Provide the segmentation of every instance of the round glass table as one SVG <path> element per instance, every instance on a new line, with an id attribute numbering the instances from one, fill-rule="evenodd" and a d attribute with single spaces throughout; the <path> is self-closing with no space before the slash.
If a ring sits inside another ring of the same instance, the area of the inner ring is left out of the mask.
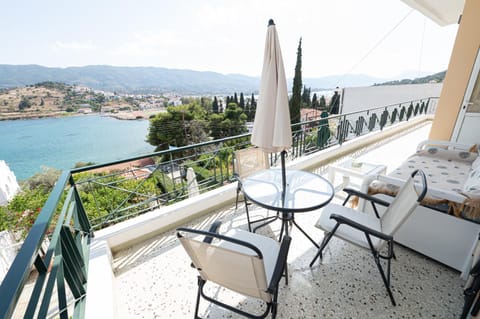
<path id="1" fill-rule="evenodd" d="M 315 210 L 324 206 L 332 200 L 334 193 L 333 185 L 326 179 L 316 174 L 300 170 L 286 169 L 286 184 L 284 190 L 282 186 L 282 170 L 274 168 L 254 173 L 243 180 L 242 187 L 244 194 L 250 201 L 266 209 L 277 211 L 277 217 L 256 227 L 254 231 L 259 228 L 262 227 L 276 219 L 282 219 L 282 224 L 279 239 L 281 241 L 283 234 L 289 234 L 289 225 L 297 227 L 318 249 L 318 245 L 295 221 L 295 214 Z"/>

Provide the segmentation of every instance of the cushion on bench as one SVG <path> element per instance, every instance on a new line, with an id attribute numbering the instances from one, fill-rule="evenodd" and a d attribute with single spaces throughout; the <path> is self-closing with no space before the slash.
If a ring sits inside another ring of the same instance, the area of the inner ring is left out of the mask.
<path id="1" fill-rule="evenodd" d="M 449 150 L 439 147 L 428 147 L 419 151 L 410 157 L 399 167 L 389 174 L 389 176 L 403 180 L 407 179 L 415 169 L 419 169 L 423 170 L 427 178 L 429 187 L 458 193 L 464 195 L 468 199 L 463 203 L 456 203 L 428 194 L 422 202 L 425 205 L 437 205 L 448 204 L 448 212 L 458 217 L 460 216 L 469 219 L 480 221 L 480 160 L 478 153 L 456 150 Z M 399 187 L 388 183 L 377 181 L 373 181 L 369 187 L 368 193 L 372 195 L 380 193 L 395 196 L 398 191 Z"/>

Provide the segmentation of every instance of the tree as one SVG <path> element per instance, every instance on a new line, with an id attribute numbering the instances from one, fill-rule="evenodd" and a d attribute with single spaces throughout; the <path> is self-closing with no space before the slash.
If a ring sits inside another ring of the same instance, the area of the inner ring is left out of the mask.
<path id="1" fill-rule="evenodd" d="M 302 106 L 305 107 L 311 107 L 311 102 L 310 95 L 311 89 L 304 86 L 302 97 Z"/>
<path id="2" fill-rule="evenodd" d="M 247 105 L 247 109 L 246 111 L 247 117 L 247 121 L 251 122 L 254 121 L 255 117 L 256 109 L 256 103 L 255 98 L 253 92 L 249 101 L 248 99 Z"/>
<path id="3" fill-rule="evenodd" d="M 31 107 L 31 103 L 29 99 L 26 97 L 22 97 L 22 98 L 18 106 L 19 110 L 21 111 L 27 108 L 29 108 Z"/>
<path id="4" fill-rule="evenodd" d="M 156 151 L 168 149 L 169 145 L 182 146 L 203 142 L 208 139 L 206 118 L 207 112 L 199 103 L 192 103 L 187 105 L 173 106 L 168 107 L 166 113 L 160 113 L 151 118 L 147 140 L 151 144 L 156 146 Z"/>
<path id="5" fill-rule="evenodd" d="M 98 94 L 96 94 L 94 100 L 96 103 L 101 104 L 105 102 L 105 98 L 104 94 L 100 93 Z"/>
<path id="6" fill-rule="evenodd" d="M 313 108 L 316 109 L 320 108 L 319 107 L 319 102 L 317 96 L 316 92 L 315 94 L 314 92 L 312 99 L 312 103 L 311 103 Z"/>
<path id="7" fill-rule="evenodd" d="M 302 50 L 301 45 L 302 39 L 300 38 L 299 44 L 297 50 L 297 59 L 295 69 L 295 73 L 293 81 L 292 94 L 290 101 L 290 110 L 291 124 L 300 122 L 300 115 L 301 117 L 300 111 L 302 99 L 302 75 L 301 71 L 302 57 Z"/>
<path id="8" fill-rule="evenodd" d="M 212 99 L 209 97 L 201 97 L 200 100 L 200 104 L 203 109 L 208 113 L 209 112 L 211 112 Z"/>
<path id="9" fill-rule="evenodd" d="M 329 109 L 331 114 L 337 114 L 339 113 L 340 99 L 340 95 L 339 95 L 337 90 L 335 90 L 333 95 L 330 101 Z"/>
<path id="10" fill-rule="evenodd" d="M 237 93 L 236 92 L 234 93 L 233 102 L 238 105 L 239 105 L 238 96 L 237 98 Z M 227 105 L 228 107 L 228 104 Z"/>
<path id="11" fill-rule="evenodd" d="M 240 95 L 239 105 L 241 109 L 242 108 L 244 111 L 245 109 L 245 102 L 243 92 L 241 92 Z"/>
<path id="12" fill-rule="evenodd" d="M 217 97 L 215 96 L 213 101 L 212 104 L 212 113 L 219 113 L 219 107 Z"/>
<path id="13" fill-rule="evenodd" d="M 323 110 L 324 109 L 326 109 L 326 100 L 324 95 L 323 94 L 320 98 L 319 103 L 319 108 Z"/>
<path id="14" fill-rule="evenodd" d="M 214 139 L 218 139 L 226 137 L 238 135 L 247 132 L 247 129 L 245 125 L 247 119 L 247 115 L 243 111 L 236 103 L 231 103 L 227 105 L 224 113 L 212 114 L 209 119 L 210 134 Z"/>
<path id="15" fill-rule="evenodd" d="M 329 114 L 325 111 L 324 111 L 320 114 L 321 119 L 319 122 L 319 127 L 317 133 L 317 146 L 321 149 L 325 148 L 328 144 L 328 141 L 330 137 L 330 132 L 328 119 L 327 119 Z"/>

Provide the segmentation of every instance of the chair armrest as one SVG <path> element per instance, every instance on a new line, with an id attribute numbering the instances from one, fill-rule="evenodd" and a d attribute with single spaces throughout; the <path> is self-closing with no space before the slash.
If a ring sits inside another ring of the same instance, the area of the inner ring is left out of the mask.
<path id="1" fill-rule="evenodd" d="M 388 206 L 391 204 L 390 203 L 386 201 L 372 196 L 359 191 L 354 189 L 349 188 L 345 188 L 342 190 L 348 194 L 348 196 L 357 196 L 359 197 L 378 204 L 384 206 Z"/>
<path id="2" fill-rule="evenodd" d="M 221 221 L 217 220 L 211 225 L 209 230 L 207 231 L 210 233 L 214 233 L 218 234 L 218 231 L 221 224 Z M 207 243 L 211 243 L 213 241 L 213 237 L 211 236 L 205 236 L 203 242 Z"/>
<path id="3" fill-rule="evenodd" d="M 278 255 L 275 266 L 270 283 L 268 289 L 269 292 L 273 293 L 278 285 L 279 282 L 284 272 L 286 262 L 291 241 L 291 237 L 287 235 L 283 237 L 283 238 Z"/>
<path id="4" fill-rule="evenodd" d="M 182 233 L 188 233 L 205 236 L 203 242 L 210 244 L 214 237 L 215 238 L 230 242 L 234 244 L 248 248 L 252 250 L 259 258 L 263 259 L 263 255 L 259 248 L 252 244 L 248 242 L 232 237 L 228 237 L 217 233 L 194 229 L 181 227 L 177 229 L 177 238 L 183 237 Z M 211 229 L 219 226 L 221 222 L 218 221 L 218 225 L 212 224 Z"/>
<path id="5" fill-rule="evenodd" d="M 330 218 L 335 220 L 337 223 L 341 224 L 345 224 L 357 229 L 374 236 L 387 241 L 391 241 L 393 240 L 393 236 L 387 235 L 378 231 L 361 224 L 358 223 L 341 215 L 336 214 L 332 214 L 331 213 Z"/>

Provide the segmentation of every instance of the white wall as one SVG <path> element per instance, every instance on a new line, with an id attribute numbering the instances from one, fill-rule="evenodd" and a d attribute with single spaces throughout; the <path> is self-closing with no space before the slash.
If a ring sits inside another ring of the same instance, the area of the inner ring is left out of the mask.
<path id="1" fill-rule="evenodd" d="M 0 206 L 5 205 L 11 200 L 20 189 L 18 183 L 14 174 L 7 165 L 5 161 L 0 160 Z"/>
<path id="2" fill-rule="evenodd" d="M 344 88 L 342 92 L 341 112 L 346 113 L 364 110 L 376 107 L 381 107 L 404 102 L 431 97 L 439 97 L 441 92 L 442 83 L 428 83 L 426 84 L 417 84 L 395 85 L 381 86 L 359 87 Z"/>
<path id="3" fill-rule="evenodd" d="M 15 258 L 17 253 L 17 249 L 19 248 L 20 244 L 15 241 L 14 236 L 10 232 L 6 231 L 1 231 L 0 234 L 0 284 L 5 276 L 9 269 L 11 264 Z"/>

